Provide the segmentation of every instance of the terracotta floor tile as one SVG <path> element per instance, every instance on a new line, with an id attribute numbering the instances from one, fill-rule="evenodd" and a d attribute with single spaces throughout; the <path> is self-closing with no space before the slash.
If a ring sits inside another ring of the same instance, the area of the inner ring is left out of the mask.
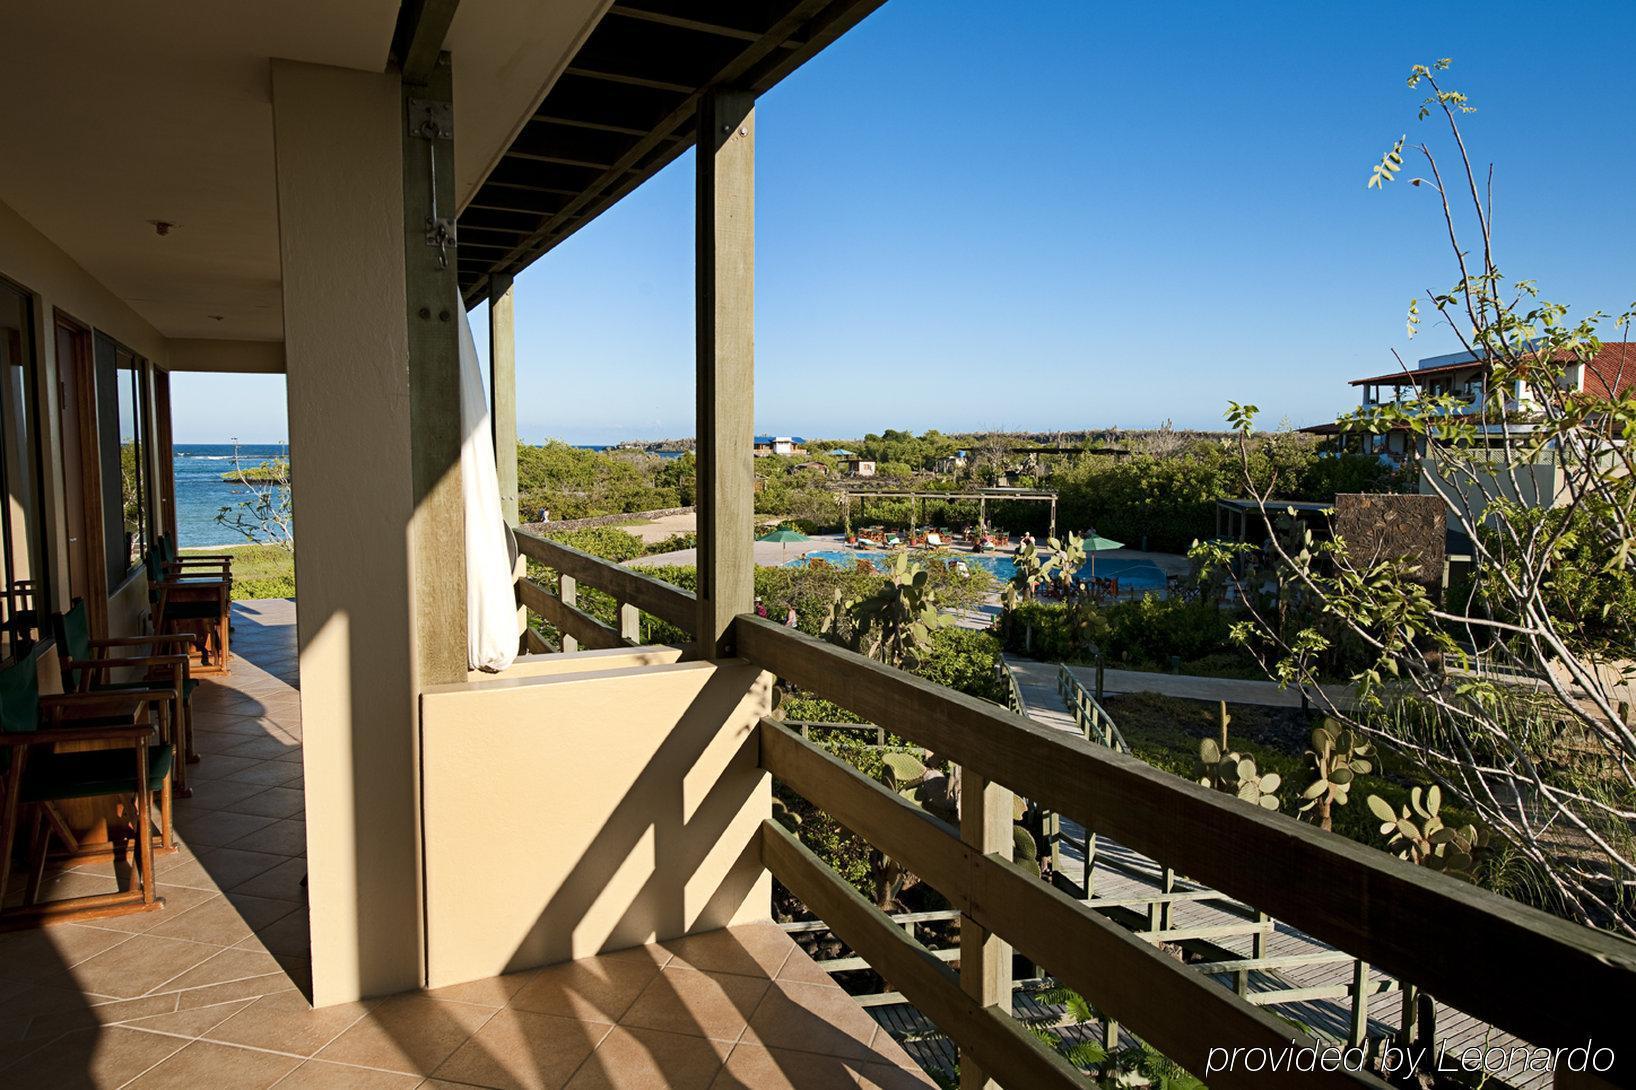
<path id="1" fill-rule="evenodd" d="M 225 846 L 271 824 L 274 819 L 268 816 L 250 815 L 222 809 L 216 810 L 179 812 L 175 830 L 182 841 L 195 849 Z M 224 786 L 259 786 L 235 784 L 222 780 Z M 200 784 L 200 791 L 207 787 Z"/>
<path id="2" fill-rule="evenodd" d="M 251 758 L 234 757 L 221 754 L 213 754 L 208 761 L 202 761 L 189 769 L 189 777 L 195 788 L 201 782 L 208 780 L 233 780 L 236 774 L 260 767 L 264 762 Z"/>
<path id="3" fill-rule="evenodd" d="M 770 986 L 767 981 L 746 976 L 702 972 L 672 965 L 665 968 L 643 991 L 619 1021 L 621 1025 L 734 1041 L 744 1032 L 750 1016 Z"/>
<path id="4" fill-rule="evenodd" d="M 829 973 L 817 965 L 815 961 L 796 945 L 777 972 L 776 979 L 793 981 L 824 986 L 839 987 Z"/>
<path id="5" fill-rule="evenodd" d="M 857 1065 L 853 1073 L 861 1090 L 935 1090 L 937 1083 L 919 1067 L 870 1062 Z"/>
<path id="6" fill-rule="evenodd" d="M 286 859 L 277 866 L 245 880 L 232 888 L 232 892 L 285 900 L 303 904 L 306 900 L 306 888 L 301 884 L 307 873 L 307 865 L 304 857 Z"/>
<path id="7" fill-rule="evenodd" d="M 285 969 L 274 956 L 262 951 L 228 949 L 215 951 L 211 957 L 195 966 L 164 981 L 160 990 L 170 991 L 203 987 L 246 978 L 282 973 Z"/>
<path id="8" fill-rule="evenodd" d="M 772 1049 L 788 1049 L 856 1059 L 867 1058 L 878 1025 L 853 998 L 840 989 L 791 981 L 778 981 L 773 984 L 751 1018 L 743 1040 Z"/>
<path id="9" fill-rule="evenodd" d="M 438 1078 L 507 1090 L 560 1090 L 606 1034 L 614 1027 L 601 1023 L 594 1023 L 517 1010 L 501 1010 L 433 1072 Z"/>
<path id="10" fill-rule="evenodd" d="M 67 969 L 126 941 L 131 937 L 127 934 L 75 924 L 0 934 L 0 976 L 32 984 L 73 986 L 73 980 L 67 973 Z"/>
<path id="11" fill-rule="evenodd" d="M 286 955 L 306 958 L 310 956 L 310 940 L 308 916 L 306 911 L 299 908 L 269 925 L 259 929 L 235 945 L 241 949 L 264 949 L 275 955 Z"/>
<path id="12" fill-rule="evenodd" d="M 877 1024 L 876 1032 L 870 1042 L 870 1048 L 876 1058 L 883 1062 L 905 1067 L 916 1068 L 915 1061 L 885 1027 Z"/>
<path id="13" fill-rule="evenodd" d="M 286 991 L 300 991 L 305 985 L 300 981 L 292 980 L 291 975 L 283 971 L 177 991 L 173 994 L 177 995 L 179 1012 L 186 1012 L 246 999 L 251 1000 Z"/>
<path id="14" fill-rule="evenodd" d="M 292 784 L 301 779 L 303 773 L 299 767 L 292 768 L 287 762 L 251 761 L 251 765 L 228 773 L 223 778 L 230 780 L 265 784 L 275 786 Z"/>
<path id="15" fill-rule="evenodd" d="M 733 1045 L 722 1041 L 637 1028 L 614 1027 L 567 1083 L 568 1090 L 646 1090 L 662 1086 L 669 1090 L 705 1090 L 719 1073 Z"/>
<path id="16" fill-rule="evenodd" d="M 124 942 L 74 967 L 72 971 L 75 980 L 88 991 L 124 998 L 141 995 L 199 965 L 219 952 L 218 948 L 201 944 L 140 934 L 131 936 Z"/>
<path id="17" fill-rule="evenodd" d="M 240 850 L 273 853 L 289 857 L 305 855 L 306 849 L 306 829 L 305 820 L 279 820 L 234 842 L 232 846 Z"/>
<path id="18" fill-rule="evenodd" d="M 300 992 L 286 991 L 261 998 L 242 1011 L 212 1028 L 205 1036 L 214 1041 L 256 1048 L 262 1048 L 311 1056 L 345 1032 L 371 1009 L 373 1003 L 348 1003 L 314 1009 Z"/>
<path id="19" fill-rule="evenodd" d="M 385 1001 L 318 1053 L 322 1059 L 426 1076 L 453 1054 L 474 1033 L 496 1013 L 493 1008 L 438 1000 L 409 994 Z"/>
<path id="20" fill-rule="evenodd" d="M 76 1031 L 56 1038 L 0 1072 L 0 1084 L 21 1087 L 98 1086 L 120 1086 L 180 1050 L 189 1043 L 186 1039 L 121 1027 L 102 1027 Z"/>
<path id="21" fill-rule="evenodd" d="M 382 1071 L 344 1065 L 318 1060 L 307 1060 L 277 1084 L 278 1090 L 406 1090 L 430 1084 L 422 1082 L 420 1076 Z"/>
<path id="22" fill-rule="evenodd" d="M 224 947 L 234 945 L 249 937 L 255 930 L 267 927 L 298 909 L 292 902 L 235 894 L 219 895 L 200 905 L 174 915 L 166 922 L 148 932 L 163 937 L 177 938 Z"/>
<path id="23" fill-rule="evenodd" d="M 191 1038 L 205 1035 L 214 1027 L 256 1001 L 258 997 L 253 997 L 218 1003 L 206 1006 L 130 1020 L 130 1026 L 155 1032 L 168 1033 Z M 182 993 L 168 993 L 171 997 L 179 1000 Z"/>
<path id="24" fill-rule="evenodd" d="M 220 895 L 214 890 L 196 888 L 167 882 L 163 873 L 157 873 L 156 893 L 164 903 L 162 908 L 155 911 L 107 917 L 92 921 L 86 925 L 129 934 L 136 934 L 150 932 Z"/>
<path id="25" fill-rule="evenodd" d="M 222 751 L 228 755 L 266 759 L 278 759 L 286 756 L 292 752 L 299 752 L 299 748 L 288 741 L 270 737 L 259 737 L 245 740 L 236 745 Z"/>
<path id="26" fill-rule="evenodd" d="M 765 923 L 720 929 L 665 942 L 660 944 L 674 955 L 674 964 L 705 971 L 732 973 L 771 979 L 785 962 L 795 943 L 775 924 Z"/>
<path id="27" fill-rule="evenodd" d="M 196 859 L 171 871 L 158 873 L 161 889 L 165 883 L 215 890 L 230 890 L 284 862 L 286 858 L 272 853 L 248 851 L 232 847 L 208 847 L 199 849 Z"/>
<path id="28" fill-rule="evenodd" d="M 487 1006 L 500 1007 L 508 1005 L 520 989 L 533 979 L 537 970 L 526 970 L 519 972 L 431 989 L 424 993 L 430 997 Z"/>
<path id="29" fill-rule="evenodd" d="M 130 1090 L 196 1090 L 200 1087 L 209 1087 L 213 1090 L 262 1090 L 273 1085 L 296 1068 L 302 1062 L 294 1057 L 233 1047 L 200 1040 L 193 1042 L 149 1070 L 129 1085 Z"/>
<path id="30" fill-rule="evenodd" d="M 110 1002 L 88 1007 L 83 1006 L 37 1015 L 28 1021 L 24 1035 L 28 1038 L 54 1037 L 71 1030 L 126 1021 L 141 1017 L 174 1012 L 177 1006 L 175 995 L 163 996 L 146 996 Z"/>
<path id="31" fill-rule="evenodd" d="M 547 967 L 538 971 L 511 999 L 510 1006 L 540 1013 L 613 1023 L 618 1022 L 645 988 L 656 979 L 669 954 L 659 948 L 649 946 Z"/>
<path id="32" fill-rule="evenodd" d="M 265 788 L 252 784 L 223 779 L 192 782 L 193 794 L 190 798 L 178 800 L 176 804 L 177 825 L 184 827 L 192 819 L 199 817 L 201 812 L 226 809 L 233 803 L 258 793 Z M 201 766 L 211 758 L 207 756 L 201 759 Z"/>
<path id="33" fill-rule="evenodd" d="M 855 1090 L 857 1083 L 853 1071 L 857 1064 L 840 1058 L 765 1048 L 757 1045 L 741 1042 L 735 1046 L 722 1071 L 712 1084 L 712 1088 L 754 1090 Z"/>
<path id="34" fill-rule="evenodd" d="M 256 815 L 274 818 L 289 818 L 300 814 L 304 807 L 304 792 L 299 789 L 272 787 L 267 790 L 237 802 L 231 808 L 235 813 Z"/>

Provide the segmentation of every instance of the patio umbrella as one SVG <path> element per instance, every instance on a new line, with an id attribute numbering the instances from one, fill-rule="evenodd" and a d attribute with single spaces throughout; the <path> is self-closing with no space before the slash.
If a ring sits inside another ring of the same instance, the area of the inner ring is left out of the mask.
<path id="1" fill-rule="evenodd" d="M 783 552 L 787 553 L 787 543 L 794 542 L 805 542 L 810 540 L 808 536 L 794 530 L 786 529 L 778 529 L 756 539 L 762 542 L 775 542 L 781 544 Z"/>
<path id="2" fill-rule="evenodd" d="M 1118 549 L 1124 547 L 1124 543 L 1100 536 L 1091 530 L 1083 540 L 1083 547 L 1089 555 L 1090 562 L 1089 566 L 1091 579 L 1095 580 L 1095 560 L 1097 551 Z"/>

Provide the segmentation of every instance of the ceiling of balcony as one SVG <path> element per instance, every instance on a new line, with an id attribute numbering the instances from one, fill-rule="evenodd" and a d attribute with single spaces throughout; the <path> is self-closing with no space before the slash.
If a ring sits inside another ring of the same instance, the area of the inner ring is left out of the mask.
<path id="1" fill-rule="evenodd" d="M 0 157 L 0 197 L 169 338 L 283 339 L 269 60 L 276 57 L 376 72 L 385 70 L 401 0 L 168 0 L 161 4 L 109 3 L 99 0 L 56 0 L 50 3 L 7 3 L 0 40 L 0 101 L 5 101 L 5 151 Z M 599 15 L 607 0 L 462 0 L 444 44 L 455 54 L 456 187 L 463 200 L 504 152 Z M 176 226 L 161 237 L 152 225 L 157 219 Z"/>
<path id="2" fill-rule="evenodd" d="M 732 85 L 765 92 L 873 11 L 884 0 L 767 0 L 730 4 L 691 0 L 623 0 L 613 3 L 465 206 L 459 220 L 459 285 L 470 303 L 483 297 L 491 276 L 519 272 L 684 152 L 694 141 L 694 116 L 700 95 L 707 87 Z"/>

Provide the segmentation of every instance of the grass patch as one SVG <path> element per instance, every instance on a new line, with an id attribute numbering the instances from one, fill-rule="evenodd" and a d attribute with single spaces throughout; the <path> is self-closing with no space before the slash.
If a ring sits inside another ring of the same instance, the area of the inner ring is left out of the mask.
<path id="1" fill-rule="evenodd" d="M 233 556 L 233 600 L 294 597 L 296 592 L 293 552 L 272 544 L 248 544 L 239 546 L 212 547 L 180 550 L 183 555 L 190 553 L 226 554 Z"/>

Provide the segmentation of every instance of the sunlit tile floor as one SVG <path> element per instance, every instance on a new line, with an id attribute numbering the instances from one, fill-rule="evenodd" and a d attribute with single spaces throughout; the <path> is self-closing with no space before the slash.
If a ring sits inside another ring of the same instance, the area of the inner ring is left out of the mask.
<path id="1" fill-rule="evenodd" d="M 305 999 L 309 978 L 300 732 L 293 602 L 277 600 L 236 603 L 231 675 L 204 681 L 194 696 L 196 744 L 204 759 L 191 768 L 193 796 L 175 806 L 180 850 L 156 864 L 162 911 L 0 935 L 0 1087 L 609 1087 L 902 1088 L 934 1086 L 884 1030 L 773 925 L 742 927 L 438 990 L 315 1010 Z M 114 865 L 104 862 L 54 873 L 41 896 L 56 897 L 117 889 Z"/>

